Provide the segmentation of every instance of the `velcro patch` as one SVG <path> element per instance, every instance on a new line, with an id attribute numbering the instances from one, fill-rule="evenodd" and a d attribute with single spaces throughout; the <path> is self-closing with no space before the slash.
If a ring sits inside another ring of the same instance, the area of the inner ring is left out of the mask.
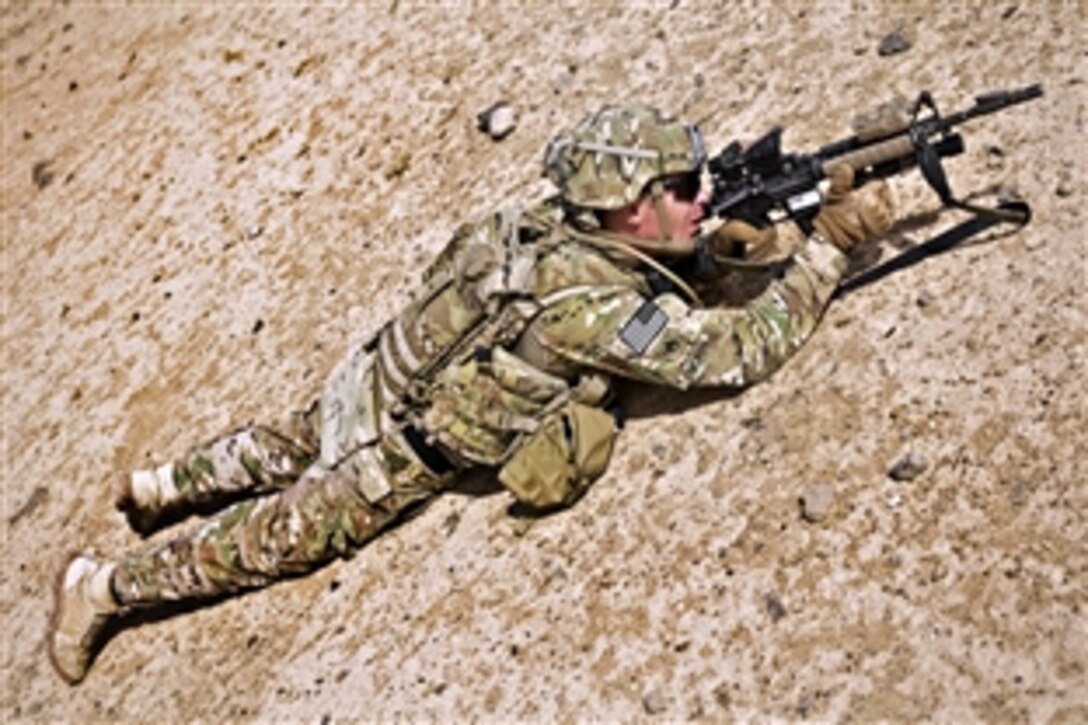
<path id="1" fill-rule="evenodd" d="M 620 339 L 638 354 L 642 354 L 658 336 L 664 328 L 669 319 L 662 309 L 650 301 L 646 301 L 639 308 L 631 319 L 626 322 L 620 332 Z"/>

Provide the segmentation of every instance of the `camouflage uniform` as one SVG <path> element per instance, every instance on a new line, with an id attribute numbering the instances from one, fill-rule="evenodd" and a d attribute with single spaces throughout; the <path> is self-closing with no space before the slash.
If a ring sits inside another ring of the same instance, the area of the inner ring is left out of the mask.
<path id="1" fill-rule="evenodd" d="M 510 465 L 521 450 L 538 445 L 542 421 L 563 414 L 552 448 L 577 435 L 578 411 L 601 409 L 614 375 L 677 387 L 748 385 L 769 375 L 810 336 L 843 272 L 846 256 L 818 236 L 811 238 L 780 277 L 744 309 L 704 308 L 648 278 L 643 256 L 576 217 L 587 209 L 616 208 L 633 200 L 655 177 L 699 168 L 703 151 L 696 132 L 648 109 L 607 109 L 550 145 L 546 165 L 561 195 L 526 211 L 506 209 L 473 226 L 460 229 L 427 272 L 411 304 L 370 339 L 352 349 L 328 381 L 317 404 L 281 429 L 249 428 L 190 451 L 171 467 L 177 507 L 249 495 L 185 534 L 120 559 L 113 575 L 113 590 L 123 605 L 219 595 L 302 573 L 360 546 L 412 506 L 446 487 L 460 470 L 479 465 L 494 467 L 518 495 Z M 577 450 L 567 456 L 577 481 L 548 503 L 570 503 L 603 469 L 603 463 L 583 464 Z M 607 463 L 611 437 L 597 457 Z M 666 150 L 655 156 L 641 148 Z"/>
<path id="2" fill-rule="evenodd" d="M 120 560 L 114 586 L 123 604 L 210 595 L 266 584 L 283 576 L 301 573 L 360 546 L 409 507 L 449 484 L 455 471 L 477 464 L 499 466 L 552 398 L 577 388 L 588 373 L 599 372 L 684 388 L 713 385 L 742 386 L 761 380 L 783 363 L 811 334 L 844 269 L 845 255 L 819 238 L 810 240 L 783 275 L 745 309 L 698 309 L 672 291 L 655 293 L 643 272 L 622 255 L 566 236 L 560 223 L 532 242 L 535 260 L 529 276 L 529 296 L 543 302 L 511 346 L 491 348 L 489 359 L 476 351 L 442 369 L 427 387 L 428 405 L 414 409 L 396 368 L 410 352 L 411 337 L 403 328 L 458 324 L 444 317 L 453 306 L 414 307 L 382 330 L 376 339 L 352 352 L 331 379 L 319 405 L 323 429 L 319 437 L 303 423 L 291 434 L 260 428 L 247 429 L 190 452 L 174 465 L 174 480 L 185 501 L 196 504 L 247 491 L 270 494 L 237 503 L 189 533 Z M 509 381 L 509 367 L 520 363 L 538 372 L 526 391 Z M 497 216 L 476 230 L 485 237 L 502 226 Z M 404 437 L 408 425 L 424 439 L 414 447 Z M 556 214 L 553 205 L 525 215 L 530 219 Z M 439 465 L 423 463 L 419 451 L 438 453 Z"/>

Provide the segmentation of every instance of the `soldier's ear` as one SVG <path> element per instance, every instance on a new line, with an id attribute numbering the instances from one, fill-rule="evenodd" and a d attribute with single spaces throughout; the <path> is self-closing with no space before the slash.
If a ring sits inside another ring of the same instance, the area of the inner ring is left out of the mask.
<path id="1" fill-rule="evenodd" d="M 622 233 L 629 233 L 638 228 L 647 212 L 643 209 L 645 200 L 641 197 L 639 199 L 619 209 L 608 210 L 601 213 L 600 217 L 602 224 L 606 230 Z"/>
<path id="2" fill-rule="evenodd" d="M 656 213 L 651 196 L 643 195 L 620 211 L 625 215 L 628 229 L 633 230 L 640 229 L 648 221 L 648 216 Z"/>

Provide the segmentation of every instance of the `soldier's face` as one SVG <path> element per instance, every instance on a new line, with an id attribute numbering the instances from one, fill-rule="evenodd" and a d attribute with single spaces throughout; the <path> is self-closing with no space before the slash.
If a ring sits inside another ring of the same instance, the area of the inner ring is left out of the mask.
<path id="1" fill-rule="evenodd" d="M 704 216 L 705 206 L 709 199 L 709 190 L 702 185 L 700 171 L 694 171 L 686 174 L 669 176 L 661 180 L 663 191 L 660 204 L 656 204 L 652 194 L 648 191 L 629 206 L 605 217 L 605 228 L 637 238 L 651 240 L 661 240 L 666 238 L 665 230 L 667 225 L 669 241 L 675 244 L 675 254 L 691 253 L 694 249 L 694 241 L 700 231 L 700 224 Z M 661 223 L 663 214 L 666 224 Z"/>

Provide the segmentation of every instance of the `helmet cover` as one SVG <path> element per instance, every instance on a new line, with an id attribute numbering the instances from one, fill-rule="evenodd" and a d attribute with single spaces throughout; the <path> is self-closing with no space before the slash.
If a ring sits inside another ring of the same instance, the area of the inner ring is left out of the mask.
<path id="1" fill-rule="evenodd" d="M 613 105 L 587 116 L 571 131 L 557 136 L 548 146 L 545 157 L 545 173 L 558 188 L 564 201 L 578 207 L 604 210 L 621 208 L 636 200 L 650 181 L 661 177 L 698 170 L 706 160 L 703 140 L 697 128 L 684 124 L 658 109 L 641 105 Z"/>

